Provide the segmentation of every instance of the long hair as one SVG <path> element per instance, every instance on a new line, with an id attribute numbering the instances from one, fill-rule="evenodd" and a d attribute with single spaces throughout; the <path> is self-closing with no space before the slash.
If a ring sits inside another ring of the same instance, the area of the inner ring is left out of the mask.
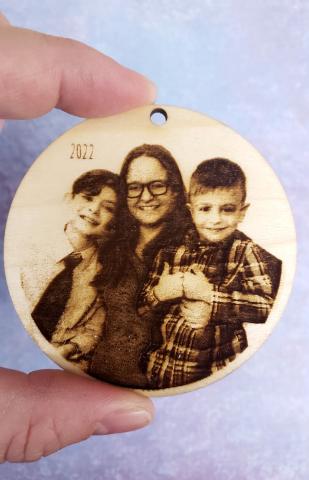
<path id="1" fill-rule="evenodd" d="M 131 214 L 128 209 L 127 202 L 127 187 L 126 182 L 129 169 L 133 160 L 142 156 L 145 156 L 157 159 L 161 164 L 167 173 L 167 180 L 171 189 L 176 195 L 174 202 L 174 208 L 164 220 L 164 225 L 161 231 L 157 237 L 148 243 L 143 253 L 144 264 L 149 268 L 153 260 L 159 249 L 169 245 L 179 245 L 183 240 L 185 233 L 192 225 L 191 215 L 186 205 L 187 201 L 186 192 L 180 171 L 175 159 L 167 149 L 160 145 L 151 145 L 145 144 L 131 150 L 125 158 L 120 173 L 120 200 L 121 206 L 118 218 L 119 222 L 118 237 L 112 247 L 102 249 L 100 256 L 100 260 L 102 265 L 102 270 L 97 278 L 96 284 L 99 286 L 111 285 L 116 286 L 121 278 L 121 276 L 130 264 L 130 258 L 136 247 L 138 242 L 140 226 L 138 222 Z"/>

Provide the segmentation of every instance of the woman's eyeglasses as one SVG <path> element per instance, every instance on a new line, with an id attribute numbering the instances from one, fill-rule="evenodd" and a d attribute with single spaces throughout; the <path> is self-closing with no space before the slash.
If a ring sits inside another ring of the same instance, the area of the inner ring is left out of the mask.
<path id="1" fill-rule="evenodd" d="M 153 182 L 145 183 L 146 184 L 140 183 L 132 183 L 127 185 L 127 197 L 130 198 L 137 198 L 139 197 L 143 194 L 145 187 L 151 195 L 156 196 L 164 195 L 167 191 L 168 187 L 167 183 L 163 181 L 151 181 Z"/>

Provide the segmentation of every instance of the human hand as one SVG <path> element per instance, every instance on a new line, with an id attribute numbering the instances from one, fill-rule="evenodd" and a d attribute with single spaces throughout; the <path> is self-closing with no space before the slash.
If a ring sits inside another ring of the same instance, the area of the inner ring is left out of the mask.
<path id="1" fill-rule="evenodd" d="M 183 272 L 178 272 L 174 274 L 169 274 L 169 263 L 165 262 L 163 271 L 161 276 L 159 282 L 154 289 L 155 296 L 160 302 L 171 300 L 182 297 L 184 292 L 183 291 Z"/>
<path id="2" fill-rule="evenodd" d="M 205 327 L 209 322 L 211 315 L 212 308 L 210 304 L 200 300 L 185 300 L 181 302 L 180 309 L 182 317 L 185 318 L 186 322 L 193 328 L 198 328 Z"/>
<path id="3" fill-rule="evenodd" d="M 87 46 L 73 40 L 50 36 L 28 30 L 11 27 L 0 13 L 0 118 L 15 119 L 33 118 L 44 114 L 55 107 L 72 114 L 87 117 L 94 117 L 117 113 L 154 101 L 155 91 L 153 85 L 142 76 L 121 66 L 110 58 Z M 150 400 L 130 390 L 113 386 L 88 378 L 57 370 L 44 370 L 28 374 L 0 368 L 0 463 L 6 461 L 33 461 L 50 454 L 70 444 L 84 440 L 94 434 L 104 434 L 129 431 L 142 427 L 149 423 L 153 415 L 153 407 Z"/>
<path id="4" fill-rule="evenodd" d="M 196 267 L 192 267 L 190 272 L 185 272 L 183 284 L 184 292 L 186 298 L 192 300 L 201 300 L 207 303 L 211 304 L 212 286 L 206 277 L 203 272 L 202 272 Z"/>

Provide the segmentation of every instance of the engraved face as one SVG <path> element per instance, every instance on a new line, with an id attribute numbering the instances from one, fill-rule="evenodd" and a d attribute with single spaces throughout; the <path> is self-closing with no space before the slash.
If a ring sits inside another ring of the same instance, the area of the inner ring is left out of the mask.
<path id="1" fill-rule="evenodd" d="M 243 200 L 243 192 L 240 186 L 236 186 L 229 188 L 218 188 L 210 189 L 206 192 L 195 195 L 191 197 L 190 208 L 193 220 L 201 240 L 213 242 L 219 242 L 224 240 L 230 236 L 236 229 L 238 225 L 243 219 L 248 205 L 244 205 Z"/>
<path id="2" fill-rule="evenodd" d="M 116 208 L 117 200 L 117 196 L 114 190 L 108 186 L 103 186 L 99 194 L 93 196 L 83 192 L 76 194 L 73 198 L 73 206 L 75 213 L 74 217 L 70 222 L 74 229 L 84 236 L 99 237 L 103 235 L 108 229 L 109 224 L 113 220 Z"/>
<path id="3" fill-rule="evenodd" d="M 175 204 L 176 194 L 172 191 L 171 187 L 168 183 L 168 173 L 158 159 L 152 157 L 142 156 L 133 160 L 129 167 L 126 181 L 127 185 L 127 200 L 128 208 L 131 214 L 141 225 L 150 226 L 154 226 L 159 224 L 164 221 L 174 208 Z"/>

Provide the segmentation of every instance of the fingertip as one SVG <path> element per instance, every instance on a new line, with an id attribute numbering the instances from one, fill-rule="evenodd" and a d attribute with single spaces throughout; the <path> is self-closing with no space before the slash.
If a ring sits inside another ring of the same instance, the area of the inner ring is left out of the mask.
<path id="1" fill-rule="evenodd" d="M 157 87 L 155 83 L 146 76 L 134 70 L 122 66 L 118 64 L 121 68 L 125 69 L 123 76 L 124 80 L 130 78 L 132 83 L 131 84 L 132 92 L 134 96 L 137 99 L 138 103 L 150 104 L 155 102 L 157 94 Z"/>
<path id="2" fill-rule="evenodd" d="M 133 407 L 133 408 L 116 410 L 113 414 L 109 415 L 96 425 L 94 430 L 93 435 L 103 435 L 117 433 L 122 433 L 132 431 L 143 428 L 149 425 L 153 419 L 153 413 L 148 409 L 139 408 Z"/>
<path id="3" fill-rule="evenodd" d="M 99 382 L 103 398 L 110 395 L 111 402 L 103 411 L 101 419 L 94 427 L 93 435 L 102 435 L 127 432 L 132 431 L 146 427 L 153 421 L 155 414 L 155 409 L 152 400 L 139 392 L 125 388 L 117 387 L 107 384 Z"/>
<path id="4" fill-rule="evenodd" d="M 143 76 L 144 80 L 145 81 L 147 85 L 146 94 L 147 96 L 146 103 L 155 103 L 157 95 L 157 88 L 156 84 L 147 77 Z"/>

